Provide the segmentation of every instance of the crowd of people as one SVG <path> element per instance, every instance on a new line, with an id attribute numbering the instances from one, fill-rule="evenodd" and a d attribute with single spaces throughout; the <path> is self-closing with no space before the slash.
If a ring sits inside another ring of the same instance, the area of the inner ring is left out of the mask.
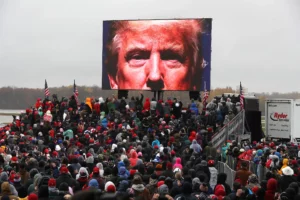
<path id="1" fill-rule="evenodd" d="M 51 98 L 37 99 L 36 103 L 18 116 L 14 116 L 13 123 L 0 128 L 0 185 L 0 199 L 25 199 L 29 200 L 44 199 L 58 200 L 63 199 L 96 199 L 165 200 L 248 199 L 298 199 L 298 167 L 296 159 L 290 157 L 283 145 L 265 142 L 241 144 L 230 140 L 219 149 L 212 146 L 211 138 L 222 126 L 230 121 L 239 111 L 239 103 L 232 102 L 229 98 L 225 100 L 214 99 L 206 105 L 197 100 L 192 100 L 186 109 L 178 98 L 169 98 L 165 101 L 145 98 L 141 92 L 140 97 L 133 97 L 128 101 L 124 98 L 119 100 L 113 96 L 109 98 L 86 98 L 85 102 L 78 106 L 77 100 L 74 96 L 59 100 L 55 94 Z M 249 171 L 245 161 L 236 166 L 237 174 L 232 188 L 226 182 L 227 175 L 218 171 L 216 167 L 219 161 L 230 162 L 234 160 L 250 160 L 258 164 L 257 170 L 253 173 Z"/>

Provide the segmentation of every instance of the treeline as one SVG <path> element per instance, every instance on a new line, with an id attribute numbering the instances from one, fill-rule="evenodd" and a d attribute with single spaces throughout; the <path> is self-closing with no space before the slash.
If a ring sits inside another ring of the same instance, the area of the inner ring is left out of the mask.
<path id="1" fill-rule="evenodd" d="M 23 88 L 9 87 L 2 87 L 0 90 L 0 109 L 25 109 L 34 105 L 37 98 L 44 98 L 44 89 Z M 97 86 L 77 86 L 79 94 L 79 98 L 80 102 L 84 102 L 86 97 L 90 97 L 97 98 L 101 97 L 105 98 L 114 95 L 117 97 L 117 90 L 103 90 Z M 256 93 L 255 96 L 259 98 L 260 108 L 261 111 L 264 112 L 265 100 L 271 98 L 281 98 L 296 99 L 300 99 L 300 93 L 296 92 L 291 93 Z M 163 93 L 163 99 L 165 100 L 170 97 L 171 98 L 175 97 L 181 100 L 185 107 L 190 101 L 189 96 L 189 92 L 167 91 Z M 49 88 L 51 94 L 57 94 L 59 100 L 63 97 L 69 98 L 73 93 L 73 85 L 68 86 L 64 86 L 60 87 Z M 220 95 L 224 93 L 236 93 L 230 86 L 225 88 L 217 88 L 210 91 L 209 101 L 217 95 Z M 128 98 L 135 97 L 140 95 L 140 91 L 129 91 Z M 142 91 L 146 99 L 147 98 L 153 98 L 153 93 L 149 91 Z"/>

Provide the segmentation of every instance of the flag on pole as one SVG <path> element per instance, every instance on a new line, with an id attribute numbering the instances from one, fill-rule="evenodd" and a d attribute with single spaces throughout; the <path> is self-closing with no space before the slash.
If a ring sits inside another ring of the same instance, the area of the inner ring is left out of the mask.
<path id="1" fill-rule="evenodd" d="M 78 96 L 79 94 L 76 86 L 75 79 L 74 81 L 73 90 L 73 94 L 75 98 L 77 104 L 78 106 Z"/>
<path id="2" fill-rule="evenodd" d="M 240 106 L 242 111 L 244 108 L 244 95 L 242 85 L 240 81 Z"/>
<path id="3" fill-rule="evenodd" d="M 209 94 L 206 88 L 206 82 L 204 82 L 204 92 L 203 103 L 203 107 L 206 108 L 207 100 L 209 96 Z"/>
<path id="4" fill-rule="evenodd" d="M 44 92 L 45 98 L 49 97 L 50 96 L 50 92 L 48 87 L 46 79 L 45 80 L 45 87 Z"/>

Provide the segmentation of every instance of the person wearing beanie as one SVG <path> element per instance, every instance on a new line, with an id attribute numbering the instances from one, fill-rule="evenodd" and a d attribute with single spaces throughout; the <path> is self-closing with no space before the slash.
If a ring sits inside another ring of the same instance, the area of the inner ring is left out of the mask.
<path id="1" fill-rule="evenodd" d="M 38 196 L 34 193 L 32 193 L 27 196 L 27 200 L 38 200 Z"/>
<path id="2" fill-rule="evenodd" d="M 127 194 L 125 193 L 118 193 L 116 192 L 116 188 L 113 182 L 109 181 L 105 184 L 104 189 L 105 193 L 101 196 L 101 199 L 118 199 L 116 198 L 117 196 L 117 194 L 119 194 L 118 196 L 122 196 L 122 194 Z"/>
<path id="3" fill-rule="evenodd" d="M 56 185 L 59 186 L 63 183 L 65 182 L 66 183 L 71 187 L 74 187 L 76 184 L 75 178 L 74 180 L 69 173 L 69 171 L 67 167 L 66 166 L 62 166 L 59 171 L 60 171 L 60 174 L 56 181 Z"/>
<path id="4" fill-rule="evenodd" d="M 0 177 L 0 185 L 4 182 L 8 182 L 9 180 L 8 174 L 5 172 L 1 172 Z M 13 195 L 18 196 L 18 193 L 14 186 L 11 184 L 10 185 L 10 191 L 11 191 Z"/>
<path id="5" fill-rule="evenodd" d="M 79 183 L 81 189 L 82 188 L 87 184 L 89 175 L 87 169 L 83 167 L 81 167 L 78 174 L 76 175 L 76 179 Z"/>
<path id="6" fill-rule="evenodd" d="M 95 179 L 91 179 L 88 183 L 88 189 L 91 190 L 97 190 L 102 191 L 99 189 L 99 185 L 97 180 Z"/>
<path id="7" fill-rule="evenodd" d="M 215 187 L 217 183 L 218 171 L 215 167 L 215 164 L 214 160 L 209 160 L 207 164 L 208 164 L 208 167 L 210 174 L 209 186 L 212 188 L 216 188 Z"/>
<path id="8" fill-rule="evenodd" d="M 132 185 L 130 189 L 129 188 L 129 193 L 133 198 L 138 199 L 150 200 L 151 198 L 149 190 L 144 186 L 142 180 L 140 176 L 134 176 L 133 180 L 132 181 Z"/>
<path id="9" fill-rule="evenodd" d="M 25 198 L 27 195 L 27 191 L 23 185 L 21 183 L 21 179 L 20 174 L 15 174 L 14 178 L 14 182 L 13 184 L 18 193 L 18 196 L 21 198 Z"/>
<path id="10" fill-rule="evenodd" d="M 152 174 L 150 177 L 149 182 L 148 186 L 147 184 L 146 187 L 149 191 L 151 197 L 152 196 L 156 193 L 157 193 L 157 186 L 158 178 L 156 174 Z"/>
<path id="11" fill-rule="evenodd" d="M 157 164 L 155 168 L 155 173 L 157 176 L 161 176 L 163 172 L 162 165 L 163 164 Z"/>
<path id="12" fill-rule="evenodd" d="M 172 163 L 170 162 L 169 161 L 166 165 L 166 170 L 161 174 L 166 177 L 170 177 L 172 180 L 174 178 L 174 174 L 172 168 Z"/>
<path id="13" fill-rule="evenodd" d="M 259 181 L 256 175 L 255 174 L 251 174 L 248 179 L 248 185 L 245 187 L 251 190 L 254 188 L 252 187 L 258 187 L 258 189 L 261 187 L 259 183 Z"/>
<path id="14" fill-rule="evenodd" d="M 116 188 L 113 182 L 109 181 L 105 184 L 105 192 L 110 193 L 115 193 L 116 192 Z"/>
<path id="15" fill-rule="evenodd" d="M 158 188 L 158 193 L 154 194 L 152 200 L 165 199 L 169 200 L 173 200 L 173 199 L 169 194 L 169 189 L 167 185 L 164 184 L 159 187 Z"/>
<path id="16" fill-rule="evenodd" d="M 49 196 L 48 194 L 49 200 L 53 200 L 58 196 L 59 192 L 59 191 L 56 187 L 56 180 L 54 178 L 50 178 L 48 182 L 48 190 Z"/>
<path id="17" fill-rule="evenodd" d="M 96 179 L 98 183 L 99 189 L 103 191 L 104 189 L 105 184 L 105 180 L 104 178 L 100 176 L 100 169 L 98 167 L 94 167 L 93 169 L 93 173 L 90 175 L 92 175 L 91 179 Z"/>

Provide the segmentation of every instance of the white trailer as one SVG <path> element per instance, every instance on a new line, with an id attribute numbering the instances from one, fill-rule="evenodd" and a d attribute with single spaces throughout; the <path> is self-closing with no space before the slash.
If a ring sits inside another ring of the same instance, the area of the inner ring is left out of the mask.
<path id="1" fill-rule="evenodd" d="M 266 100 L 266 104 L 265 108 L 266 110 L 265 114 L 266 124 L 266 134 L 267 138 L 271 138 L 287 140 L 296 143 L 300 143 L 300 100 L 284 99 L 270 99 Z"/>
<path id="2" fill-rule="evenodd" d="M 293 119 L 294 117 L 293 124 L 293 130 L 292 137 L 293 141 L 291 142 L 297 142 L 299 145 L 300 141 L 300 100 L 296 100 L 294 101 L 293 110 Z"/>
<path id="3" fill-rule="evenodd" d="M 265 104 L 266 113 L 265 111 L 266 118 L 265 116 L 266 122 L 266 134 L 267 138 L 272 138 L 288 140 L 292 140 L 292 131 L 293 127 L 292 118 L 293 104 L 293 100 L 289 99 L 269 99 L 271 100 L 266 100 L 266 106 Z"/>

